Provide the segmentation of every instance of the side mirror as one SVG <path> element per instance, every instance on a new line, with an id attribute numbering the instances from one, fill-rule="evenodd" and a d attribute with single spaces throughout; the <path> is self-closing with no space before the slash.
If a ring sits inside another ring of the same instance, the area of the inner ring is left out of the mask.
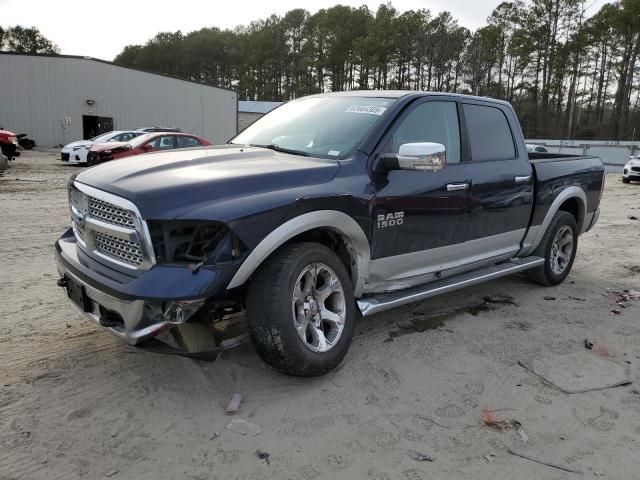
<path id="1" fill-rule="evenodd" d="M 383 155 L 381 159 L 381 165 L 383 169 L 388 171 L 395 170 L 438 171 L 444 168 L 446 156 L 446 150 L 444 145 L 438 143 L 428 142 L 422 142 L 418 143 L 409 143 L 401 145 L 398 154 L 387 155 Z"/>

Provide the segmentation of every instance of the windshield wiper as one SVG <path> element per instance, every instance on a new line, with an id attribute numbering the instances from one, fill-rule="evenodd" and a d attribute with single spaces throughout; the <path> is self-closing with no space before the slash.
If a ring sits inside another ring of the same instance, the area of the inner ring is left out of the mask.
<path id="1" fill-rule="evenodd" d="M 264 145 L 260 144 L 250 144 L 247 146 L 256 147 L 270 149 L 278 152 L 304 156 L 308 157 L 310 154 L 306 152 L 298 150 L 285 148 L 280 146 L 276 144 L 268 144 Z"/>

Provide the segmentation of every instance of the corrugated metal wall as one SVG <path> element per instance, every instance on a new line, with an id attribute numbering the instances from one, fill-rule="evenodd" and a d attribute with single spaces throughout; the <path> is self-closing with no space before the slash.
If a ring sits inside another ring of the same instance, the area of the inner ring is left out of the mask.
<path id="1" fill-rule="evenodd" d="M 17 133 L 26 132 L 41 146 L 52 146 L 82 139 L 82 115 L 93 115 L 113 118 L 115 129 L 132 129 L 155 125 L 175 127 L 204 137 L 217 144 L 225 142 L 237 133 L 237 96 L 235 92 L 138 71 L 98 61 L 80 58 L 31 56 L 0 54 L 0 125 Z M 95 100 L 95 105 L 89 106 L 86 100 Z"/>
<path id="2" fill-rule="evenodd" d="M 238 132 L 242 131 L 246 128 L 264 115 L 264 114 L 260 113 L 246 112 L 238 112 Z"/>

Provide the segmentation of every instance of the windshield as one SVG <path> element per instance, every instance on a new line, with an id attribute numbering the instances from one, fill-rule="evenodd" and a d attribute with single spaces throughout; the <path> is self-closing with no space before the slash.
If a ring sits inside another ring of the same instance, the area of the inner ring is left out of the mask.
<path id="1" fill-rule="evenodd" d="M 308 155 L 325 158 L 344 158 L 350 154 L 395 100 L 386 98 L 346 97 L 321 97 L 305 98 L 289 102 L 278 108 L 256 121 L 232 140 L 232 144 L 263 146 Z"/>
<path id="2" fill-rule="evenodd" d="M 133 148 L 135 148 L 143 144 L 151 138 L 154 134 L 146 133 L 148 134 L 142 134 L 132 139 L 128 142 Z"/>
<path id="3" fill-rule="evenodd" d="M 118 132 L 113 131 L 102 134 L 90 139 L 90 141 L 98 143 L 108 141 L 113 135 L 117 133 Z"/>

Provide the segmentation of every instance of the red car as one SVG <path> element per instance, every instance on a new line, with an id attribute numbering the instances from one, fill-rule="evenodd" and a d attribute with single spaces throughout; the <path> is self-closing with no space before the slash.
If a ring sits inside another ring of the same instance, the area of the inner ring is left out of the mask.
<path id="1" fill-rule="evenodd" d="M 173 132 L 159 132 L 144 134 L 136 137 L 127 142 L 115 142 L 97 143 L 92 145 L 87 156 L 87 164 L 90 166 L 107 161 L 150 152 L 156 152 L 184 148 L 198 147 L 211 145 L 211 142 L 197 136 L 189 134 Z"/>

